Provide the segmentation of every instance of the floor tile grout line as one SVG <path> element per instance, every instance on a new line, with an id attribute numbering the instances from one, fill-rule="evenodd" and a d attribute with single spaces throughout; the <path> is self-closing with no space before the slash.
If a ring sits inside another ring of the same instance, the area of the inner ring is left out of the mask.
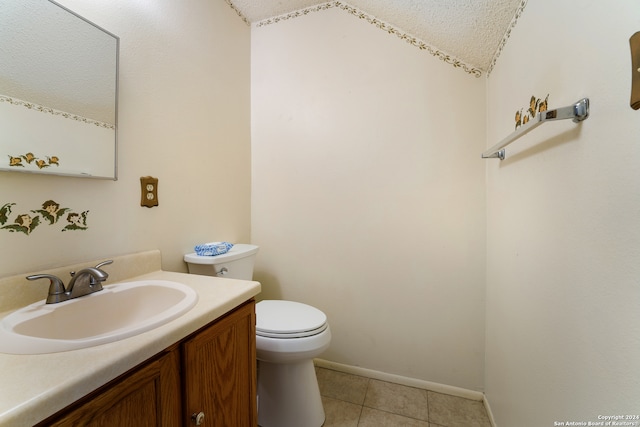
<path id="1" fill-rule="evenodd" d="M 362 403 L 363 408 L 364 406 L 364 405 L 367 400 L 367 396 L 371 386 L 371 379 L 369 378 L 367 378 L 365 391 Z"/>
<path id="2" fill-rule="evenodd" d="M 378 408 L 362 405 L 363 410 L 365 408 L 371 409 L 393 415 L 417 421 L 430 423 L 430 421 L 418 418 L 416 418 L 412 416 L 393 412 L 386 410 Z M 433 425 L 436 427 L 440 427 L 440 425 Z"/>
<path id="3" fill-rule="evenodd" d="M 364 404 L 359 404 L 355 403 L 335 397 L 327 396 L 322 394 L 322 397 L 354 405 L 360 408 L 360 412 L 358 418 L 358 423 L 362 415 L 363 408 L 371 409 L 393 415 L 402 416 L 400 417 L 408 418 L 413 420 L 425 422 L 433 424 L 433 423 L 428 420 L 413 417 L 409 415 L 394 412 L 373 406 L 371 406 Z M 434 423 L 434 427 L 447 427 L 443 426 Z"/>
<path id="4" fill-rule="evenodd" d="M 359 426 L 360 424 L 361 419 L 362 417 L 362 413 L 364 408 L 361 404 L 359 414 L 358 413 L 358 418 L 356 426 Z"/>
<path id="5" fill-rule="evenodd" d="M 427 406 L 427 421 L 430 425 L 432 416 L 431 418 L 430 404 L 429 391 L 427 390 L 425 390 Z"/>
<path id="6" fill-rule="evenodd" d="M 328 368 L 317 368 L 316 373 L 322 370 L 333 371 L 343 376 L 357 377 L 366 381 L 359 386 L 365 386 L 361 405 L 352 400 L 345 400 L 349 397 L 341 398 L 323 394 L 324 397 L 353 405 L 359 409 L 357 420 L 358 426 L 362 420 L 364 408 L 404 417 L 410 419 L 431 424 L 431 427 L 447 427 L 449 423 L 441 424 L 435 423 L 431 421 L 436 414 L 432 414 L 434 408 L 432 408 L 435 402 L 436 396 L 441 396 L 463 401 L 472 401 L 475 399 L 470 399 L 420 387 L 407 386 L 390 381 L 386 381 L 355 374 L 351 374 L 337 370 L 333 370 Z M 421 390 L 425 397 L 424 405 L 426 405 L 426 411 L 427 419 L 416 418 L 413 416 L 387 409 L 379 408 L 375 406 L 375 400 L 372 396 L 373 401 L 367 403 L 367 399 L 374 388 L 373 385 L 377 381 L 392 384 L 398 386 Z"/>
<path id="7" fill-rule="evenodd" d="M 366 401 L 367 394 L 369 390 L 371 379 L 369 378 L 363 377 L 366 378 L 366 385 L 364 395 L 362 399 L 362 403 L 360 406 L 360 411 L 358 416 L 358 420 L 356 426 L 359 426 L 361 421 L 364 408 L 364 404 Z"/>

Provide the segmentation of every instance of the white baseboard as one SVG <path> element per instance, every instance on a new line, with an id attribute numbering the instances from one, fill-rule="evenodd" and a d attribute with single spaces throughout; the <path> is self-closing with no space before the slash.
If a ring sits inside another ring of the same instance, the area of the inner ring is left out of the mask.
<path id="1" fill-rule="evenodd" d="M 495 420 L 492 413 L 489 402 L 485 394 L 483 397 L 483 403 L 490 421 L 492 427 L 497 427 Z"/>
<path id="2" fill-rule="evenodd" d="M 345 373 L 352 374 L 393 383 L 432 391 L 478 401 L 483 401 L 486 408 L 488 408 L 488 404 L 482 392 L 475 391 L 453 386 L 427 381 L 396 375 L 359 367 L 337 363 L 321 359 L 314 359 L 314 362 L 317 367 L 325 368 Z M 488 411 L 490 419 L 493 423 L 489 410 Z"/>

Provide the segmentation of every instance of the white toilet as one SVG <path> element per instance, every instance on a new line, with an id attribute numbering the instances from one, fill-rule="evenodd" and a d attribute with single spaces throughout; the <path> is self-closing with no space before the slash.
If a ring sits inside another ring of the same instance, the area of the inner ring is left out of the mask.
<path id="1" fill-rule="evenodd" d="M 325 416 L 312 359 L 318 356 L 328 348 L 331 340 L 331 334 L 326 315 L 321 311 L 311 306 L 293 301 L 265 300 L 256 303 L 256 346 L 258 363 L 258 424 L 262 427 L 320 427 L 324 422 Z M 258 247 L 254 245 L 236 244 L 225 254 L 214 256 L 200 256 L 194 253 L 185 255 L 184 259 L 191 274 L 197 274 L 247 280 L 252 280 L 253 268 Z"/>

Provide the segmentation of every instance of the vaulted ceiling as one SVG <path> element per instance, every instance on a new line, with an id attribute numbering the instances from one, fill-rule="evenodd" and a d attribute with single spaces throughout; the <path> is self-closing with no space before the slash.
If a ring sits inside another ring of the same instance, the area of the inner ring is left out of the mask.
<path id="1" fill-rule="evenodd" d="M 340 1 L 327 2 L 312 0 L 226 0 L 235 10 L 251 24 L 256 24 L 299 11 L 324 5 L 343 8 L 351 13 L 365 15 L 370 21 L 374 19 L 381 21 L 400 35 L 416 38 L 431 50 L 438 51 L 438 57 L 444 55 L 465 64 L 465 69 L 470 68 L 477 76 L 482 72 L 490 71 L 517 18 L 524 8 L 527 0 L 351 0 L 347 3 Z"/>

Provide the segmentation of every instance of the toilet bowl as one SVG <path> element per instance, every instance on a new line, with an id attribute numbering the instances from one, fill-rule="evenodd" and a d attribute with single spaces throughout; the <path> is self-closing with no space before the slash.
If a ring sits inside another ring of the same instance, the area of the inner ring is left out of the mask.
<path id="1" fill-rule="evenodd" d="M 260 427 L 319 427 L 323 425 L 325 417 L 313 362 L 313 358 L 317 357 L 329 347 L 331 339 L 331 333 L 326 315 L 317 308 L 298 302 L 278 300 L 264 300 L 256 303 L 256 351 L 258 362 L 258 423 Z M 253 245 L 239 244 L 234 246 L 225 254 L 213 256 L 199 256 L 194 253 L 183 256 L 191 273 L 246 280 L 252 280 L 254 260 L 259 247 Z"/>
<path id="2" fill-rule="evenodd" d="M 261 427 L 279 427 L 320 426 L 324 423 L 325 417 L 313 362 L 313 358 L 318 356 L 328 348 L 331 340 L 331 334 L 325 313 L 311 306 L 293 301 L 265 300 L 256 304 L 256 345 L 258 364 L 258 422 Z"/>

